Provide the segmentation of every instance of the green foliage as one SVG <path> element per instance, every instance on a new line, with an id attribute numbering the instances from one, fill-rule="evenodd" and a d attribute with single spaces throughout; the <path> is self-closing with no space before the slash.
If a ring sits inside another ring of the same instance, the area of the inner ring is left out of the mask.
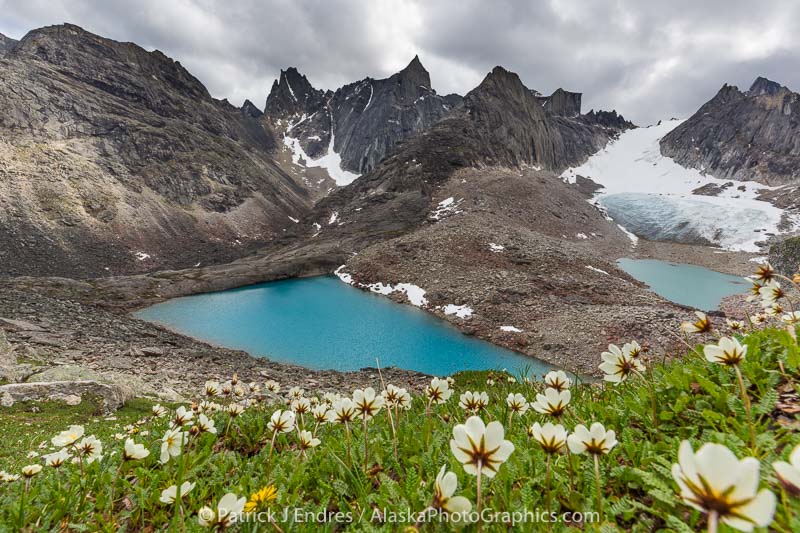
<path id="1" fill-rule="evenodd" d="M 177 482 L 180 460 L 173 458 L 163 466 L 159 461 L 161 439 L 172 416 L 151 417 L 151 402 L 134 400 L 110 419 L 99 416 L 90 401 L 73 408 L 54 404 L 18 405 L 0 412 L 4 438 L 0 447 L 0 469 L 18 474 L 23 464 L 41 463 L 41 458 L 25 458 L 28 451 L 51 452 L 50 438 L 71 424 L 80 424 L 103 441 L 104 458 L 86 466 L 82 475 L 78 465 L 68 463 L 57 470 L 47 467 L 29 481 L 21 518 L 28 530 L 116 531 L 179 530 L 182 520 L 187 531 L 200 530 L 196 515 L 202 506 L 214 506 L 227 491 L 246 497 L 272 483 L 279 493 L 271 508 L 282 531 L 398 531 L 414 523 L 381 523 L 387 512 L 421 512 L 431 504 L 435 477 L 443 465 L 458 475 L 458 494 L 476 503 L 476 478 L 465 473 L 448 448 L 453 427 L 469 416 L 458 406 L 458 394 L 467 390 L 486 390 L 491 401 L 480 417 L 501 422 L 516 449 L 495 478 L 483 481 L 483 507 L 499 513 L 546 510 L 545 454 L 526 432 L 532 423 L 549 420 L 531 409 L 508 425 L 507 393 L 520 392 L 531 402 L 544 386 L 498 372 L 466 372 L 455 375 L 454 394 L 446 404 L 431 406 L 431 433 L 426 435 L 426 400 L 418 395 L 397 422 L 397 458 L 394 453 L 393 436 L 385 408 L 368 423 L 369 468 L 363 470 L 364 436 L 360 421 L 350 425 L 352 465 L 349 460 L 344 426 L 324 423 L 315 431 L 322 444 L 302 454 L 295 432 L 277 436 L 270 459 L 272 434 L 267 425 L 273 410 L 287 407 L 282 400 L 264 400 L 232 420 L 226 412 L 212 413 L 218 433 L 191 436 L 185 455 L 181 478 L 197 484 L 183 499 L 183 519 L 174 515 L 174 507 L 159 503 L 160 491 Z M 770 463 L 784 459 L 800 439 L 789 424 L 779 424 L 775 416 L 779 385 L 797 380 L 797 348 L 793 338 L 784 330 L 755 331 L 743 339 L 749 350 L 741 367 L 755 419 L 756 449 L 750 449 L 748 424 L 734 369 L 708 362 L 694 351 L 672 363 L 648 365 L 647 382 L 637 376 L 619 385 L 585 384 L 573 388 L 572 402 L 560 422 L 569 429 L 596 421 L 617 432 L 619 444 L 601 459 L 601 490 L 606 523 L 594 525 L 568 520 L 552 524 L 552 530 L 639 531 L 691 531 L 705 528 L 705 518 L 679 501 L 671 471 L 681 441 L 688 438 L 695 448 L 706 441 L 725 444 L 740 457 L 755 455 L 762 463 L 762 484 L 782 496 Z M 551 507 L 556 514 L 596 512 L 594 466 L 588 456 L 559 455 L 552 460 Z M 21 480 L 0 485 L 0 531 L 14 530 L 20 522 L 20 503 L 26 483 Z M 800 529 L 799 501 L 788 497 L 778 508 L 774 528 L 785 531 Z M 121 463 L 122 442 L 129 436 L 152 452 L 145 460 Z M 484 527 L 484 531 L 545 530 L 544 522 L 511 525 L 506 517 Z M 296 521 L 297 516 L 310 518 L 349 516 L 353 521 L 318 523 Z M 422 531 L 449 531 L 451 524 L 419 522 Z M 240 531 L 268 531 L 269 523 L 236 524 Z M 651 390 L 657 397 L 658 430 L 653 423 L 650 405 Z M 310 413 L 303 418 L 306 429 L 315 430 Z M 280 514 L 288 508 L 288 522 Z"/>

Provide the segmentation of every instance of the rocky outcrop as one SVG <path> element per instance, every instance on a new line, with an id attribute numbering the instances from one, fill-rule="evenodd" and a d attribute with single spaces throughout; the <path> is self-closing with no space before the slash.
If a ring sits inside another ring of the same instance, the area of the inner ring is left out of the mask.
<path id="1" fill-rule="evenodd" d="M 416 56 L 406 68 L 386 79 L 367 78 L 344 86 L 334 92 L 314 89 L 305 77 L 294 68 L 282 71 L 279 79 L 274 82 L 265 109 L 265 117 L 274 129 L 297 141 L 307 157 L 317 159 L 333 151 L 341 158 L 341 168 L 360 175 L 372 170 L 403 141 L 434 124 L 460 103 L 459 95 L 438 96 L 431 86 L 430 76 Z"/>
<path id="2" fill-rule="evenodd" d="M 0 59 L 0 185 L 0 275 L 61 275 L 73 277 L 92 277 L 227 261 L 246 254 L 280 234 L 309 208 L 313 200 L 307 188 L 274 164 L 275 135 L 257 118 L 251 105 L 242 109 L 212 98 L 203 85 L 179 64 L 158 51 L 149 52 L 131 43 L 121 43 L 97 36 L 67 23 L 31 31 Z"/>
<path id="3" fill-rule="evenodd" d="M 790 237 L 774 244 L 770 247 L 768 259 L 771 265 L 780 273 L 787 276 L 791 276 L 798 272 L 800 268 L 800 237 Z"/>
<path id="4" fill-rule="evenodd" d="M 0 395 L 3 407 L 9 407 L 18 402 L 39 402 L 46 401 L 63 402 L 69 405 L 76 405 L 85 400 L 98 401 L 102 404 L 103 414 L 109 414 L 121 407 L 129 400 L 133 398 L 131 391 L 124 387 L 105 384 L 94 381 L 54 381 L 50 382 L 15 383 L 0 386 Z"/>
<path id="5" fill-rule="evenodd" d="M 2 34 L 0 34 L 0 58 L 13 48 L 17 41 Z"/>
<path id="6" fill-rule="evenodd" d="M 315 209 L 298 225 L 295 239 L 309 239 L 307 247 L 321 247 L 324 241 L 342 252 L 356 251 L 368 244 L 399 235 L 426 222 L 432 209 L 431 203 L 434 193 L 455 171 L 465 168 L 499 167 L 516 168 L 527 166 L 556 171 L 581 163 L 591 154 L 602 148 L 619 130 L 588 124 L 579 118 L 555 117 L 546 111 L 517 75 L 497 66 L 479 86 L 465 96 L 462 103 L 438 122 L 404 142 L 397 150 L 374 169 L 345 188 L 338 189 L 316 204 Z"/>
<path id="7" fill-rule="evenodd" d="M 581 103 L 582 93 L 569 92 L 559 88 L 549 96 L 545 96 L 535 95 L 546 111 L 555 116 L 575 117 L 579 115 L 581 111 Z"/>
<path id="8" fill-rule="evenodd" d="M 748 91 L 743 92 L 734 86 L 724 85 L 716 95 L 687 120 L 663 138 L 660 144 L 662 154 L 671 157 L 682 166 L 704 170 L 721 179 L 752 180 L 771 185 L 795 184 L 800 178 L 800 95 L 777 83 L 763 78 L 757 78 Z"/>

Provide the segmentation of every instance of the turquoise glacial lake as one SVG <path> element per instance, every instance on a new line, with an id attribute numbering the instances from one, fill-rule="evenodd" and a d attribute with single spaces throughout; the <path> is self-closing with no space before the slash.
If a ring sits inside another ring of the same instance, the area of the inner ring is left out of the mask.
<path id="1" fill-rule="evenodd" d="M 706 311 L 717 310 L 722 299 L 728 296 L 747 292 L 749 285 L 740 277 L 724 274 L 699 266 L 648 259 L 620 259 L 617 266 L 635 278 L 647 284 L 652 291 L 671 301 Z"/>
<path id="2" fill-rule="evenodd" d="M 415 307 L 398 304 L 385 297 L 356 289 L 333 277 L 316 277 L 272 282 L 236 289 L 169 300 L 137 312 L 137 317 L 213 344 L 246 351 L 252 355 L 315 369 L 331 369 L 347 371 L 376 366 L 376 356 L 382 367 L 392 366 L 434 375 L 448 375 L 461 370 L 505 369 L 515 374 L 526 370 L 532 375 L 545 373 L 553 368 L 543 362 L 465 335 L 449 324 Z M 524 329 L 524 324 L 515 325 Z"/>

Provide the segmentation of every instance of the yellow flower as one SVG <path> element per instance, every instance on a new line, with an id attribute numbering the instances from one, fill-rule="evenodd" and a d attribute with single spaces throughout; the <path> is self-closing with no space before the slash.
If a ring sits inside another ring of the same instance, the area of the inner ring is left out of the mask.
<path id="1" fill-rule="evenodd" d="M 277 498 L 277 490 L 274 485 L 268 485 L 251 495 L 244 508 L 244 512 L 249 513 L 268 507 L 270 503 L 274 502 Z"/>

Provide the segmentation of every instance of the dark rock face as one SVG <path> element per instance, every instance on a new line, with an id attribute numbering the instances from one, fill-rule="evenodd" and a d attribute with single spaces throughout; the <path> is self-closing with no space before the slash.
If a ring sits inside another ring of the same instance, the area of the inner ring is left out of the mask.
<path id="1" fill-rule="evenodd" d="M 579 115 L 581 111 L 581 103 L 582 93 L 569 92 L 559 88 L 553 94 L 548 97 L 541 96 L 537 96 L 537 99 L 545 109 L 551 114 L 556 116 L 575 117 Z"/>
<path id="2" fill-rule="evenodd" d="M 637 127 L 631 122 L 626 120 L 623 116 L 618 114 L 615 110 L 609 111 L 598 110 L 598 111 L 591 110 L 580 117 L 582 121 L 590 125 L 595 125 L 621 131 Z"/>
<path id="3" fill-rule="evenodd" d="M 120 43 L 91 34 L 72 24 L 32 30 L 0 59 L 0 201 L 0 275 L 53 274 L 77 277 L 108 275 L 229 260 L 242 255 L 279 234 L 311 206 L 308 190 L 276 167 L 271 157 L 276 144 L 273 133 L 257 119 L 251 105 L 243 109 L 212 99 L 205 87 L 179 64 L 157 51 L 149 52 L 131 43 Z"/>
<path id="4" fill-rule="evenodd" d="M 324 242 L 335 242 L 342 251 L 357 250 L 372 243 L 402 234 L 426 221 L 432 209 L 431 199 L 438 187 L 457 170 L 466 168 L 531 166 L 556 171 L 578 164 L 603 147 L 619 130 L 586 123 L 580 118 L 556 117 L 547 112 L 531 91 L 523 85 L 518 76 L 497 66 L 478 87 L 465 96 L 462 103 L 432 126 L 411 137 L 375 168 L 346 187 L 336 190 L 319 202 L 298 229 L 316 235 L 308 245 Z"/>
<path id="5" fill-rule="evenodd" d="M 771 246 L 769 252 L 769 263 L 780 273 L 787 276 L 791 276 L 799 270 L 800 266 L 800 237 L 790 237 Z"/>
<path id="6" fill-rule="evenodd" d="M 670 157 L 683 166 L 705 170 L 717 177 L 740 180 L 752 180 L 771 185 L 778 185 L 797 182 L 800 178 L 800 95 L 777 83 L 763 78 L 758 78 L 747 92 L 740 91 L 737 87 L 724 85 L 713 99 L 705 104 L 691 117 L 663 138 L 660 145 L 662 154 Z"/>
<path id="7" fill-rule="evenodd" d="M 0 57 L 6 54 L 17 42 L 16 40 L 8 37 L 0 33 Z"/>
<path id="8" fill-rule="evenodd" d="M 434 124 L 460 103 L 461 97 L 457 95 L 440 96 L 432 89 L 429 74 L 416 56 L 405 69 L 386 79 L 378 80 L 369 78 L 346 85 L 335 92 L 325 92 L 313 88 L 305 77 L 292 68 L 282 71 L 280 78 L 274 83 L 266 104 L 265 116 L 274 128 L 299 141 L 302 148 L 309 157 L 318 158 L 326 154 L 331 147 L 331 137 L 333 136 L 332 149 L 341 156 L 341 168 L 360 174 L 371 170 L 403 141 Z"/>

